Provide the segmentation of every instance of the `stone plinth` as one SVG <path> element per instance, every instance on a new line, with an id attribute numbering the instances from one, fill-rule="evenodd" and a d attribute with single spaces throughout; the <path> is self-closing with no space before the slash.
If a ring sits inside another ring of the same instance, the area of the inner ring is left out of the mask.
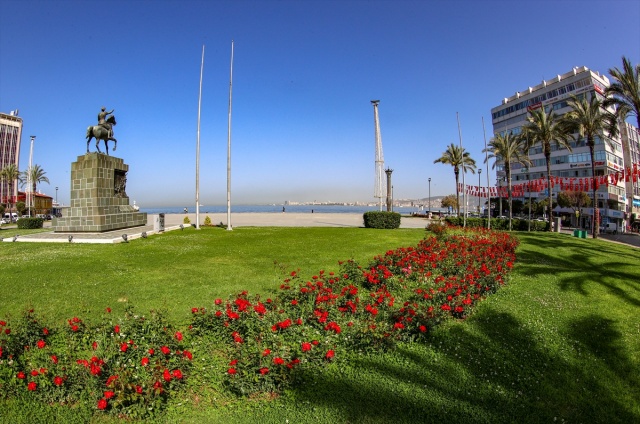
<path id="1" fill-rule="evenodd" d="M 52 227 L 55 232 L 101 232 L 144 225 L 147 223 L 147 214 L 136 211 L 129 203 L 129 199 L 126 193 L 126 177 L 129 167 L 122 159 L 98 153 L 90 153 L 78 157 L 71 167 L 71 193 L 70 208 L 65 210 L 65 216 L 58 218 L 53 218 Z"/>

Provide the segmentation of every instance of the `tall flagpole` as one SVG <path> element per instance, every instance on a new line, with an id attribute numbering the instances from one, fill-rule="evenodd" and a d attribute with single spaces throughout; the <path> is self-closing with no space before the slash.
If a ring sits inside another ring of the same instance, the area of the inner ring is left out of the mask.
<path id="1" fill-rule="evenodd" d="M 229 99 L 228 114 L 228 144 L 227 167 L 227 230 L 232 230 L 231 217 L 231 199 L 230 195 L 231 191 L 231 123 L 232 101 L 232 86 L 233 64 L 234 43 L 232 39 L 231 48 L 231 54 L 230 77 Z"/>
<path id="2" fill-rule="evenodd" d="M 29 212 L 29 218 L 32 214 L 33 204 L 33 195 L 32 188 L 33 184 L 32 177 L 33 172 L 32 171 L 33 163 L 32 165 L 34 140 L 35 140 L 36 136 L 30 136 L 31 146 L 30 144 L 29 166 L 27 176 L 27 188 L 25 192 L 27 199 L 27 205 Z"/>
<path id="3" fill-rule="evenodd" d="M 463 227 L 466 227 L 466 218 L 467 212 L 466 203 L 465 190 L 466 192 L 465 175 L 465 167 L 464 160 L 462 164 L 463 190 L 463 205 L 464 209 L 463 220 Z M 458 112 L 456 112 L 458 127 L 460 144 L 461 154 L 463 155 L 464 151 L 462 141 L 460 122 Z"/>
<path id="4" fill-rule="evenodd" d="M 379 210 L 382 211 L 382 200 L 385 183 L 383 175 L 384 175 L 384 159 L 381 138 L 378 111 L 379 100 L 370 100 L 374 108 L 375 143 L 375 174 L 374 197 L 379 198 Z"/>
<path id="5" fill-rule="evenodd" d="M 482 116 L 482 122 L 484 138 L 485 154 L 486 171 L 487 183 L 487 191 L 488 207 L 488 211 L 487 216 L 488 214 L 487 228 L 490 229 L 491 227 L 491 207 L 490 186 L 491 188 L 490 182 L 489 167 L 488 154 L 484 119 Z"/>
<path id="6" fill-rule="evenodd" d="M 200 150 L 200 132 L 201 110 L 202 88 L 203 73 L 204 59 L 204 53 L 205 47 L 203 44 L 202 54 L 201 69 L 199 91 L 198 113 L 197 124 L 197 134 L 196 157 L 196 200 L 196 229 L 200 229 L 200 223 L 199 208 L 200 204 L 199 195 L 199 172 Z"/>

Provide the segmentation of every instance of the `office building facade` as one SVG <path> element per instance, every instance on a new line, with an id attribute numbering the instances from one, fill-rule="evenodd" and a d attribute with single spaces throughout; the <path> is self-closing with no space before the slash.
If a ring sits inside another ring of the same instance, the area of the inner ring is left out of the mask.
<path id="1" fill-rule="evenodd" d="M 0 170 L 11 164 L 15 164 L 17 169 L 19 166 L 20 144 L 23 124 L 22 120 L 18 115 L 18 111 L 12 111 L 8 114 L 0 113 Z M 2 181 L 0 184 L 0 203 L 14 203 L 18 195 L 18 186 L 17 181 Z"/>
<path id="2" fill-rule="evenodd" d="M 620 177 L 628 167 L 638 162 L 638 139 L 637 129 L 626 122 L 621 127 L 627 130 L 625 134 L 604 141 L 598 137 L 595 141 L 595 175 L 592 175 L 590 151 L 585 139 L 575 134 L 576 140 L 571 142 L 572 151 L 552 145 L 551 162 L 552 188 L 546 187 L 547 170 L 545 157 L 539 144 L 532 147 L 528 152 L 531 164 L 528 168 L 520 164 L 511 164 L 512 184 L 528 189 L 517 191 L 517 197 L 524 201 L 530 197 L 542 200 L 548 197 L 550 189 L 554 200 L 560 191 L 573 187 L 583 189 L 591 198 L 592 194 L 591 187 L 597 179 L 596 203 L 602 223 L 612 222 L 622 225 L 628 222 L 629 214 L 634 211 L 633 192 L 638 193 L 638 182 L 633 188 Z M 576 67 L 569 72 L 555 77 L 504 99 L 500 105 L 491 109 L 494 134 L 502 133 L 520 134 L 527 123 L 527 119 L 531 110 L 542 108 L 547 112 L 551 109 L 560 116 L 572 110 L 568 103 L 572 95 L 604 98 L 603 93 L 610 83 L 607 77 L 586 67 Z M 506 183 L 506 174 L 503 167 L 498 162 L 496 176 L 497 185 L 504 187 Z M 594 208 L 582 208 L 583 225 L 589 225 L 594 215 Z M 629 150 L 625 145 L 635 145 L 635 157 Z M 535 186 L 539 188 L 534 190 L 529 187 Z"/>

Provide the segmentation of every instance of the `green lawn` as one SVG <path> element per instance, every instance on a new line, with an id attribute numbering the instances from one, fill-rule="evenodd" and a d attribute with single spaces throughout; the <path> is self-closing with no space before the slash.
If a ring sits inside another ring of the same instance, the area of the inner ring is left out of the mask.
<path id="1" fill-rule="evenodd" d="M 320 422 L 324 423 L 449 422 L 509 423 L 514 422 L 640 422 L 640 250 L 603 241 L 544 233 L 517 233 L 521 243 L 509 284 L 480 304 L 466 321 L 449 321 L 437 328 L 427 343 L 403 344 L 393 351 L 374 355 L 353 355 L 346 361 L 336 361 L 321 371 L 302 376 L 300 384 L 278 397 L 237 398 L 225 391 L 216 377 L 215 358 L 195 358 L 197 372 L 181 399 L 173 399 L 165 417 L 167 422 Z M 322 269 L 338 271 L 338 261 L 353 258 L 362 262 L 393 248 L 415 244 L 425 233 L 421 230 L 372 230 L 357 228 L 240 228 L 231 232 L 216 228 L 175 232 L 115 245 L 1 243 L 0 319 L 20 314 L 26 307 L 33 307 L 51 322 L 62 322 L 76 314 L 88 320 L 97 319 L 107 305 L 117 313 L 130 303 L 142 312 L 155 308 L 165 308 L 173 321 L 187 321 L 192 306 L 210 306 L 214 299 L 244 290 L 269 294 L 292 269 L 300 269 L 301 275 L 310 276 Z M 0 406 L 0 416 L 13 422 L 28 421 L 25 410 L 44 420 L 87 421 L 80 412 L 4 401 Z"/>

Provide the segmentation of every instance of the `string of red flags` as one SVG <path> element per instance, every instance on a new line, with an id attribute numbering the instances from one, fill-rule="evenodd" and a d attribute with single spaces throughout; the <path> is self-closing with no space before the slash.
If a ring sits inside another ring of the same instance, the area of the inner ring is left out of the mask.
<path id="1" fill-rule="evenodd" d="M 550 179 L 551 187 L 560 186 L 561 191 L 582 191 L 589 192 L 602 186 L 617 185 L 618 183 L 629 182 L 637 183 L 640 182 L 640 164 L 636 163 L 631 166 L 619 171 L 600 176 L 579 178 L 572 178 L 552 176 Z M 458 191 L 474 197 L 508 197 L 508 186 L 487 187 L 468 185 L 464 186 L 462 183 L 458 183 Z M 546 191 L 548 188 L 548 179 L 544 177 L 518 184 L 513 184 L 511 188 L 512 197 L 524 197 L 524 193 L 537 193 Z"/>

